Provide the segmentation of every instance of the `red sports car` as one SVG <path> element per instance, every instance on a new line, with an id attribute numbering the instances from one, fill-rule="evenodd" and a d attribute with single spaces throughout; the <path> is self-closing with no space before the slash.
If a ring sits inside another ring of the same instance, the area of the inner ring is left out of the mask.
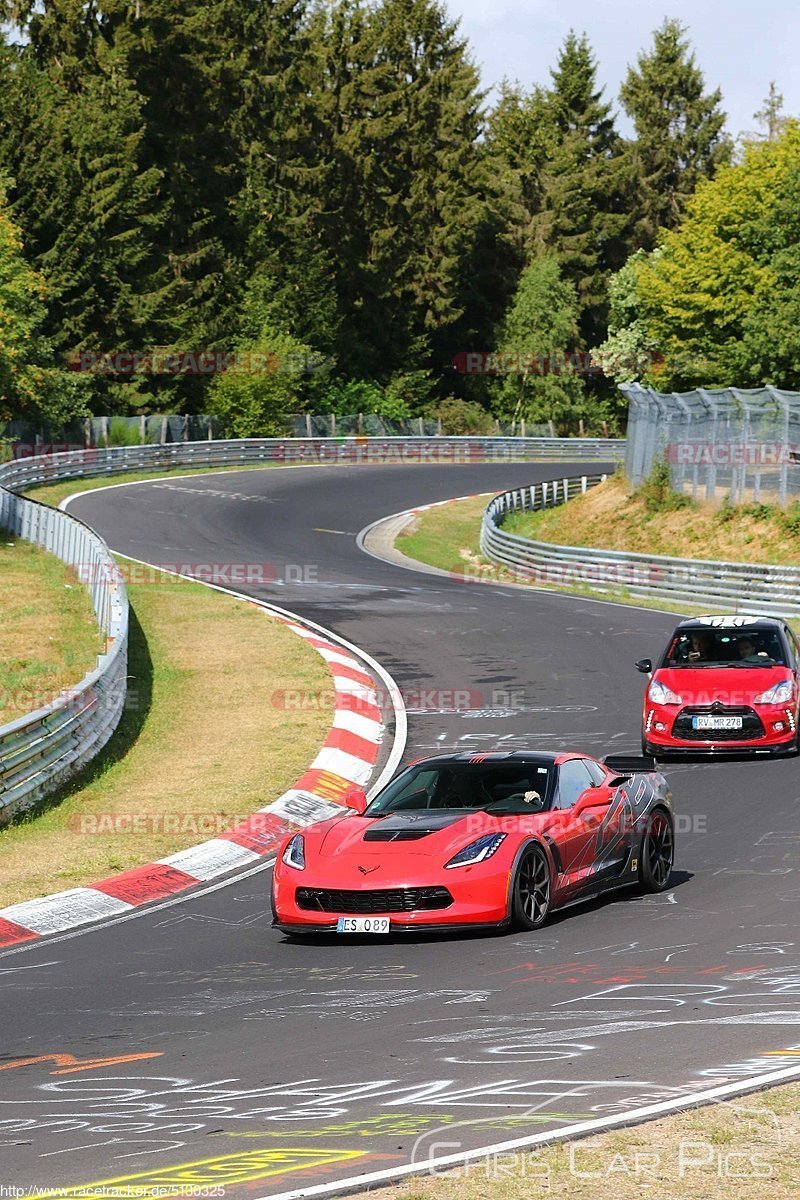
<path id="1" fill-rule="evenodd" d="M 528 930 L 540 927 L 551 911 L 609 890 L 637 885 L 648 892 L 667 888 L 674 860 L 674 822 L 670 790 L 650 759 L 610 757 L 604 762 L 576 754 L 531 753 L 450 754 L 422 760 L 404 769 L 370 802 L 354 788 L 342 813 L 292 835 L 281 847 L 273 873 L 273 924 L 289 933 L 386 933 L 477 926 L 507 926 Z"/>
<path id="2" fill-rule="evenodd" d="M 800 646 L 784 621 L 769 617 L 709 616 L 685 620 L 678 625 L 655 669 L 648 658 L 635 664 L 640 671 L 651 675 L 644 697 L 642 740 L 643 753 L 660 756 L 675 752 L 793 753 L 798 750 L 798 669 L 800 665 Z"/>

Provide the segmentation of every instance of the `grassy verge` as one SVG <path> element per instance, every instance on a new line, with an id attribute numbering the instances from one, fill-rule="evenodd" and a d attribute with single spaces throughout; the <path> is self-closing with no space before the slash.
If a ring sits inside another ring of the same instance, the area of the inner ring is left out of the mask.
<path id="1" fill-rule="evenodd" d="M 96 656 L 105 650 L 105 640 L 99 631 L 87 592 L 76 576 L 56 558 L 37 547 L 0 530 L 0 726 L 54 700 L 59 692 L 78 683 L 96 665 Z"/>
<path id="2" fill-rule="evenodd" d="M 650 511 L 645 496 L 632 492 L 629 484 L 620 474 L 561 506 L 540 512 L 511 514 L 504 524 L 506 531 L 537 540 L 573 545 L 705 559 L 716 559 L 756 563 L 800 563 L 800 512 L 791 507 L 785 512 L 774 506 L 749 504 L 715 506 L 708 502 L 700 502 L 670 511 Z"/>
<path id="3" fill-rule="evenodd" d="M 645 1194 L 664 1200 L 743 1200 L 796 1200 L 800 1183 L 800 1086 L 795 1084 L 688 1112 L 636 1127 L 542 1149 L 538 1154 L 524 1151 L 482 1159 L 467 1169 L 412 1180 L 378 1193 L 384 1200 L 534 1200 L 538 1197 L 592 1200 L 612 1194 L 615 1200 L 638 1200 Z M 487 1141 L 519 1137 L 519 1129 L 510 1128 L 499 1132 L 487 1130 Z M 446 1125 L 439 1133 L 447 1139 Z"/>
<path id="4" fill-rule="evenodd" d="M 489 500 L 488 496 L 457 501 L 422 511 L 399 536 L 396 543 L 398 549 L 410 557 L 444 570 L 462 574 L 468 563 L 483 561 L 479 547 L 479 533 L 482 513 Z"/>
<path id="5" fill-rule="evenodd" d="M 396 548 L 416 561 L 445 570 L 468 582 L 490 581 L 525 585 L 526 581 L 511 570 L 484 557 L 480 552 L 479 535 L 482 512 L 489 499 L 485 497 L 481 499 L 472 498 L 429 509 L 419 514 L 396 539 Z M 567 585 L 559 586 L 532 580 L 530 586 L 591 598 L 601 598 L 645 608 L 664 609 L 665 601 L 633 597 L 623 588 L 596 589 L 585 585 Z M 668 610 L 687 615 L 696 615 L 706 609 L 668 601 Z"/>
<path id="6" fill-rule="evenodd" d="M 305 642 L 256 607 L 220 593 L 153 572 L 153 582 L 129 586 L 132 610 L 128 702 L 120 727 L 106 749 L 56 805 L 0 832 L 0 906 L 92 881 L 207 839 L 282 793 L 301 775 L 324 740 L 331 720 L 326 708 L 286 711 L 273 696 L 283 688 L 327 694 L 331 684 L 325 664 Z"/>

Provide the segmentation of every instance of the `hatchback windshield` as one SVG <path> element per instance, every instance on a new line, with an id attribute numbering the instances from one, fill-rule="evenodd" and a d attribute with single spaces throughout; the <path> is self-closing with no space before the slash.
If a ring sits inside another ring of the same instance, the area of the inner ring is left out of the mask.
<path id="1" fill-rule="evenodd" d="M 372 817 L 403 811 L 462 809 L 486 809 L 496 813 L 520 814 L 541 811 L 549 804 L 554 766 L 550 763 L 524 762 L 517 764 L 483 764 L 467 761 L 413 766 L 392 781 L 370 804 L 364 815 Z"/>
<path id="2" fill-rule="evenodd" d="M 777 627 L 754 623 L 743 627 L 710 628 L 702 625 L 695 627 L 680 627 L 675 633 L 664 658 L 663 666 L 673 668 L 732 667 L 766 667 L 786 665 L 785 651 Z"/>

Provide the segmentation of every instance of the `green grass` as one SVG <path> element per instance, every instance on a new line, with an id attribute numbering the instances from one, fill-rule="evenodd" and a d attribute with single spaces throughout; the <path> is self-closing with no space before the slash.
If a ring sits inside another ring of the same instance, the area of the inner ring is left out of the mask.
<path id="1" fill-rule="evenodd" d="M 150 583 L 129 586 L 131 607 L 128 702 L 119 728 L 101 755 L 48 807 L 0 831 L 0 907 L 37 895 L 96 881 L 112 873 L 159 858 L 216 835 L 292 786 L 315 756 L 330 726 L 330 705 L 288 709 L 278 701 L 282 688 L 330 699 L 331 680 L 326 665 L 311 646 L 257 606 L 155 571 Z"/>
<path id="2" fill-rule="evenodd" d="M 672 1200 L 797 1200 L 800 1179 L 800 1085 L 794 1084 L 693 1110 L 637 1126 L 572 1142 L 557 1143 L 534 1150 L 492 1155 L 454 1171 L 419 1177 L 380 1191 L 384 1200 L 535 1200 L 538 1196 L 560 1200 L 596 1200 L 609 1195 L 615 1200 L 640 1200 L 644 1196 Z M 485 1142 L 518 1136 L 520 1132 L 492 1134 L 487 1125 Z M 367 1200 L 373 1192 L 358 1194 L 353 1200 Z"/>
<path id="3" fill-rule="evenodd" d="M 75 574 L 55 557 L 42 549 L 0 530 L 0 722 L 1 726 L 54 700 L 62 690 L 75 686 L 96 664 L 97 655 L 105 651 L 105 639 L 99 630 L 87 591 Z"/>
<path id="4" fill-rule="evenodd" d="M 779 564 L 800 563 L 800 507 L 796 501 L 785 510 L 773 505 L 745 503 L 736 506 L 724 501 L 718 506 L 706 501 L 694 503 L 682 495 L 680 507 L 671 502 L 656 512 L 646 489 L 633 491 L 624 476 L 618 474 L 565 504 L 537 512 L 509 514 L 503 526 L 506 531 L 535 540 L 565 545 L 588 546 L 630 552 L 703 559 Z"/>
<path id="5" fill-rule="evenodd" d="M 396 548 L 409 557 L 424 564 L 448 571 L 455 577 L 471 582 L 485 581 L 536 587 L 586 598 L 601 598 L 638 607 L 661 610 L 667 607 L 669 611 L 684 615 L 699 615 L 707 609 L 671 601 L 633 597 L 623 588 L 594 589 L 586 585 L 547 585 L 536 582 L 528 583 L 511 569 L 486 558 L 480 553 L 479 540 L 481 517 L 489 497 L 456 501 L 424 511 L 397 537 Z"/>

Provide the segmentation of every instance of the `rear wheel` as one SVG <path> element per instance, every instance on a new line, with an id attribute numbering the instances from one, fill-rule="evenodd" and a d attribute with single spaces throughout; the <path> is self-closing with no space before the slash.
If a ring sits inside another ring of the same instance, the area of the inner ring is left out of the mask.
<path id="1" fill-rule="evenodd" d="M 537 846 L 530 846 L 523 853 L 514 878 L 512 896 L 512 924 L 515 929 L 530 930 L 538 928 L 545 922 L 549 913 L 551 896 L 551 877 L 548 862 L 543 850 Z"/>
<path id="2" fill-rule="evenodd" d="M 641 842 L 638 872 L 640 887 L 647 892 L 661 892 L 667 888 L 672 871 L 674 860 L 674 826 L 671 816 L 663 809 L 658 808 L 651 816 Z"/>

